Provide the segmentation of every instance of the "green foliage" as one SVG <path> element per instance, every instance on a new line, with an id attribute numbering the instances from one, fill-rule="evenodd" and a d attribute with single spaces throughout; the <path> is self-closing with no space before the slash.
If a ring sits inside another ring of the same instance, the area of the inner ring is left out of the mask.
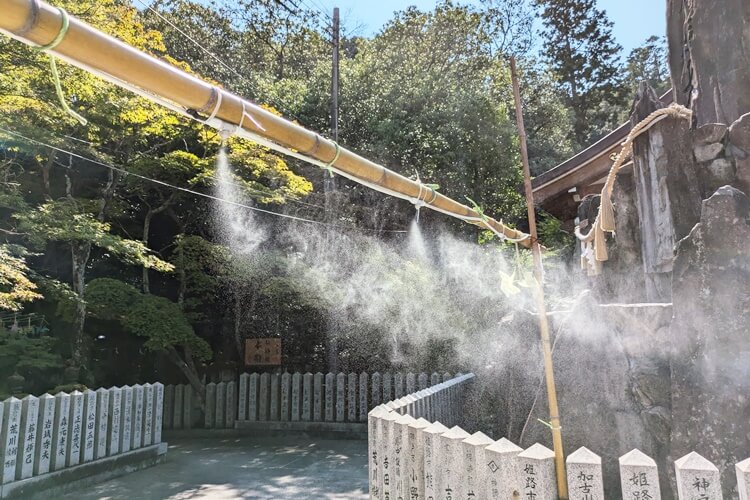
<path id="1" fill-rule="evenodd" d="M 53 337 L 44 336 L 40 337 L 31 337 L 21 334 L 13 334 L 6 331 L 0 337 L 0 378 L 3 380 L 12 373 L 17 372 L 26 378 L 31 385 L 38 388 L 50 388 L 49 381 L 60 375 L 64 365 L 62 357 L 59 353 L 59 340 Z"/>
<path id="2" fill-rule="evenodd" d="M 659 97 L 671 87 L 671 83 L 668 65 L 666 41 L 665 37 L 651 36 L 640 46 L 633 49 L 628 56 L 626 64 L 627 74 L 627 86 L 632 95 L 634 95 L 640 82 L 645 81 L 652 87 Z"/>
<path id="3" fill-rule="evenodd" d="M 42 295 L 37 291 L 38 286 L 29 279 L 30 271 L 23 256 L 24 252 L 22 248 L 0 243 L 0 310 L 19 311 L 25 303 L 40 299 Z"/>
<path id="4" fill-rule="evenodd" d="M 575 136 L 579 147 L 583 147 L 605 132 L 612 118 L 617 116 L 625 98 L 622 82 L 622 70 L 619 59 L 622 48 L 614 39 L 611 22 L 604 11 L 597 9 L 595 0 L 535 0 L 540 9 L 540 16 L 544 25 L 546 38 L 543 43 L 543 52 L 557 80 L 565 90 L 569 107 L 573 110 Z"/>
<path id="5" fill-rule="evenodd" d="M 150 253 L 143 243 L 112 234 L 110 224 L 98 220 L 89 212 L 82 209 L 82 204 L 70 199 L 64 199 L 43 204 L 32 210 L 14 215 L 19 223 L 19 229 L 25 233 L 27 238 L 32 245 L 42 249 L 47 242 L 61 242 L 73 245 L 80 245 L 89 243 L 101 248 L 116 257 L 129 264 L 139 265 L 161 271 L 172 271 L 173 266 Z"/>
<path id="6" fill-rule="evenodd" d="M 134 287 L 118 280 L 105 278 L 100 278 L 91 281 L 87 286 L 86 299 L 90 307 L 90 313 L 102 319 L 119 321 L 127 332 L 147 339 L 144 346 L 151 350 L 166 350 L 178 347 L 188 347 L 198 359 L 206 360 L 212 357 L 211 349 L 207 343 L 195 334 L 192 327 L 177 304 L 163 297 L 141 293 Z"/>

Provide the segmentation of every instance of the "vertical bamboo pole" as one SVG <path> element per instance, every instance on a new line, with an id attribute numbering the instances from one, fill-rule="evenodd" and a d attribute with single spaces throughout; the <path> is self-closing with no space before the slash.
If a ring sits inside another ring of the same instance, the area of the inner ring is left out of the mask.
<path id="1" fill-rule="evenodd" d="M 531 238 L 535 280 L 537 285 L 535 291 L 543 354 L 545 378 L 555 459 L 558 495 L 560 499 L 568 499 L 568 494 L 560 420 L 554 376 L 554 372 L 548 320 L 543 288 L 543 269 L 541 257 L 541 249 L 538 241 L 534 206 L 525 130 L 522 111 L 519 84 L 517 75 L 515 58 L 511 56 L 510 61 L 515 110 L 519 138 L 524 177 L 524 184 L 528 216 L 530 238 Z"/>

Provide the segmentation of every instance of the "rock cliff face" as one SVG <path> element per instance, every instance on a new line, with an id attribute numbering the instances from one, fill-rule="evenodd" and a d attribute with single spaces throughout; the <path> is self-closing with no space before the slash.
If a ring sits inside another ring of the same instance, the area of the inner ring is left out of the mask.
<path id="1" fill-rule="evenodd" d="M 725 496 L 735 496 L 734 464 L 750 455 L 750 199 L 737 189 L 725 185 L 703 203 L 701 220 L 677 247 L 673 275 L 673 305 L 674 315 L 669 336 L 672 345 L 671 368 L 671 390 L 672 424 L 670 443 L 671 459 L 678 458 L 695 449 L 720 468 Z"/>
<path id="2" fill-rule="evenodd" d="M 750 199 L 750 40 L 750 0 L 667 0 L 667 16 L 670 63 L 675 101 L 693 110 L 692 122 L 667 117 L 634 141 L 632 169 L 623 169 L 615 185 L 616 237 L 602 276 L 594 287 L 598 301 L 649 301 L 669 303 L 661 306 L 640 304 L 599 306 L 582 303 L 571 315 L 577 321 L 562 326 L 555 350 L 555 358 L 566 451 L 584 445 L 602 453 L 606 476 L 616 476 L 616 457 L 637 446 L 660 463 L 663 498 L 676 498 L 671 461 L 694 449 L 720 468 L 725 498 L 736 498 L 734 464 L 750 456 Z M 637 123 L 662 105 L 653 91 L 644 85 L 640 86 L 631 121 Z M 537 425 L 524 436 L 524 445 L 537 440 L 548 442 L 548 430 Z M 542 395 L 534 417 L 547 418 Z M 617 498 L 617 485 L 608 484 L 608 497 Z"/>
<path id="3" fill-rule="evenodd" d="M 750 110 L 750 9 L 750 3 L 745 0 L 667 0 L 667 31 L 670 65 L 675 101 L 693 109 L 695 126 L 711 123 L 731 123 Z"/>
<path id="4" fill-rule="evenodd" d="M 663 463 L 668 453 L 670 422 L 670 394 L 668 352 L 668 327 L 672 314 L 670 304 L 622 304 L 598 305 L 591 296 L 579 301 L 573 310 L 555 323 L 556 338 L 553 354 L 563 430 L 564 447 L 568 454 L 583 445 L 601 455 L 604 472 L 606 498 L 617 498 L 620 494 L 618 458 L 634 448 L 638 448 Z M 537 441 L 551 447 L 550 431 L 536 419 L 549 420 L 544 390 L 538 396 L 521 443 L 525 448 Z M 666 474 L 662 490 L 669 490 Z"/>

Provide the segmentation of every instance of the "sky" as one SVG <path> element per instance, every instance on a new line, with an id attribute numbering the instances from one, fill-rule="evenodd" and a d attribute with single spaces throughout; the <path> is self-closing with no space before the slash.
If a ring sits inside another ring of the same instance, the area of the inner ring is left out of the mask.
<path id="1" fill-rule="evenodd" d="M 618 43 L 623 46 L 625 56 L 632 49 L 640 45 L 651 35 L 661 36 L 665 34 L 665 20 L 666 2 L 662 0 L 597 0 L 598 8 L 605 10 L 609 18 L 614 24 L 613 31 Z M 432 9 L 438 0 L 296 0 L 301 5 L 331 13 L 334 7 L 339 6 L 343 27 L 348 30 L 360 25 L 363 27 L 357 34 L 364 36 L 370 36 L 378 32 L 384 23 L 391 18 L 394 11 L 401 10 L 413 4 L 422 10 Z M 477 0 L 459 1 L 455 3 L 475 3 Z"/>

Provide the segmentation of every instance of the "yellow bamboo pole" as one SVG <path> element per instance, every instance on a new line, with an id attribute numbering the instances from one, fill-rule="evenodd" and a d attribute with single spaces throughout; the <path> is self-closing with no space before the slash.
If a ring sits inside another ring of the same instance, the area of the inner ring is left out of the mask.
<path id="1" fill-rule="evenodd" d="M 309 130 L 274 114 L 263 108 L 232 93 L 222 89 L 112 37 L 71 16 L 68 29 L 61 42 L 52 49 L 50 53 L 78 67 L 96 74 L 126 89 L 140 89 L 144 96 L 162 105 L 167 102 L 184 111 L 189 110 L 194 115 L 215 115 L 208 123 L 214 126 L 219 123 L 241 127 L 235 132 L 242 136 L 257 139 L 261 143 L 279 151 L 297 156 L 331 169 L 341 175 L 379 191 L 402 198 L 501 234 L 510 239 L 522 239 L 521 244 L 529 249 L 531 244 L 527 234 L 511 228 L 423 185 L 364 158 Z M 0 31 L 30 46 L 42 46 L 58 38 L 63 23 L 61 10 L 40 0 L 0 0 Z"/>
<path id="2" fill-rule="evenodd" d="M 536 283 L 535 292 L 539 322 L 544 364 L 544 370 L 555 459 L 558 495 L 559 499 L 568 499 L 568 492 L 560 420 L 555 382 L 550 335 L 543 286 L 543 270 L 541 250 L 537 237 L 537 231 L 535 217 L 535 211 L 529 164 L 525 130 L 515 58 L 511 56 L 510 63 L 515 109 L 522 161 L 529 230 L 531 237 L 535 279 Z"/>

